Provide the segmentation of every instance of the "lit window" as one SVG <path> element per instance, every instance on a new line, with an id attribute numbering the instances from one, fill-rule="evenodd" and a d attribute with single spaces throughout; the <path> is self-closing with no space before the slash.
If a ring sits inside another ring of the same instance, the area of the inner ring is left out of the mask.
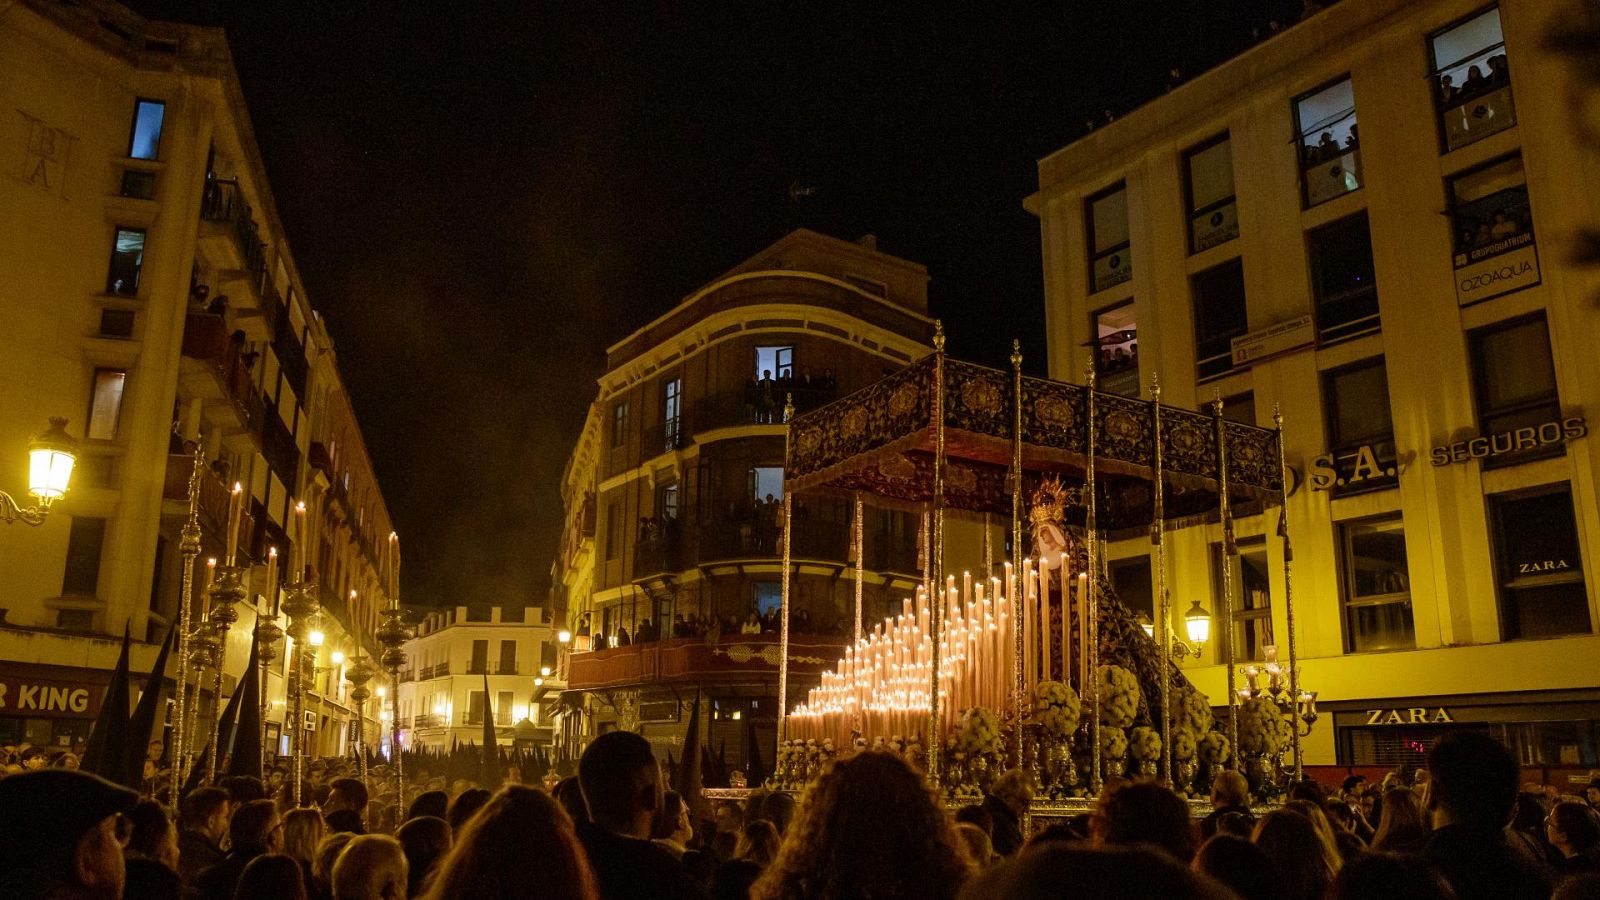
<path id="1" fill-rule="evenodd" d="M 1374 332 L 1380 329 L 1378 297 L 1367 213 L 1365 211 L 1306 233 L 1312 272 L 1318 334 L 1321 343 L 1329 343 Z"/>
<path id="2" fill-rule="evenodd" d="M 764 616 L 770 613 L 777 613 L 781 608 L 782 599 L 781 582 L 756 582 L 755 587 L 755 593 L 756 607 L 759 613 Z"/>
<path id="3" fill-rule="evenodd" d="M 1091 261 L 1090 292 L 1097 292 L 1128 281 L 1132 276 L 1132 269 L 1126 188 L 1121 182 L 1088 199 L 1086 220 Z"/>
<path id="4" fill-rule="evenodd" d="M 1561 411 L 1545 316 L 1541 313 L 1469 332 L 1469 340 L 1474 380 L 1474 394 L 1480 434 L 1489 440 L 1492 453 L 1482 461 L 1486 469 L 1562 454 L 1564 446 L 1563 440 L 1541 441 L 1537 430 L 1561 419 Z M 1518 439 L 1526 436 L 1525 444 L 1539 443 L 1516 450 Z"/>
<path id="5" fill-rule="evenodd" d="M 777 466 L 768 466 L 764 467 L 753 467 L 749 473 L 749 484 L 752 501 L 758 503 L 765 502 L 770 499 L 775 502 L 783 500 L 784 469 Z"/>
<path id="6" fill-rule="evenodd" d="M 1091 348 L 1094 353 L 1098 388 L 1105 391 L 1136 397 L 1141 390 L 1135 310 L 1132 300 L 1095 313 L 1093 323 L 1095 344 Z"/>
<path id="7" fill-rule="evenodd" d="M 1429 40 L 1433 68 L 1432 85 L 1440 120 L 1444 150 L 1451 151 L 1515 125 L 1516 118 L 1511 89 L 1511 80 L 1498 7 L 1493 7 L 1434 34 Z"/>
<path id="8" fill-rule="evenodd" d="M 1591 624 L 1570 486 L 1565 484 L 1526 493 L 1489 497 L 1494 525 L 1502 625 L 1505 639 L 1531 638 L 1590 633 Z"/>
<path id="9" fill-rule="evenodd" d="M 1231 572 L 1231 611 L 1234 628 L 1222 638 L 1232 642 L 1236 660 L 1264 660 L 1264 648 L 1274 645 L 1271 612 L 1270 583 L 1265 538 L 1240 539 Z M 1213 545 L 1214 571 L 1216 575 L 1215 596 L 1222 596 L 1222 545 Z M 1227 648 L 1219 649 L 1219 657 L 1226 658 Z M 1220 614 L 1222 605 L 1218 603 L 1215 610 Z"/>
<path id="10" fill-rule="evenodd" d="M 1229 135 L 1225 133 L 1208 142 L 1188 151 L 1184 157 L 1190 234 L 1190 253 L 1197 253 L 1233 240 L 1239 235 Z"/>
<path id="11" fill-rule="evenodd" d="M 754 377 L 758 380 L 792 378 L 794 348 L 790 345 L 782 346 L 760 346 L 756 348 Z"/>
<path id="12" fill-rule="evenodd" d="M 625 445 L 627 437 L 628 417 L 628 401 L 624 400 L 613 404 L 612 411 L 611 445 L 614 450 Z"/>
<path id="13" fill-rule="evenodd" d="M 165 104 L 160 101 L 141 99 L 136 102 L 128 155 L 133 159 L 153 160 L 158 158 L 161 133 L 164 118 Z"/>
<path id="14" fill-rule="evenodd" d="M 88 420 L 87 437 L 92 440 L 114 440 L 117 436 L 118 424 L 126 379 L 126 372 L 120 370 L 98 369 L 94 371 Z"/>
<path id="15" fill-rule="evenodd" d="M 1495 160 L 1451 178 L 1447 184 L 1449 208 L 1453 232 L 1455 278 L 1458 300 L 1463 305 L 1489 299 L 1539 283 L 1540 275 L 1522 157 L 1515 155 Z"/>
<path id="16" fill-rule="evenodd" d="M 1248 329 L 1242 262 L 1237 258 L 1195 275 L 1191 280 L 1193 300 L 1197 366 L 1199 380 L 1204 380 L 1224 375 L 1233 370 L 1231 339 L 1245 334 Z"/>
<path id="17" fill-rule="evenodd" d="M 112 251 L 107 282 L 107 293 L 133 296 L 137 294 L 146 240 L 146 230 L 137 228 L 117 227 Z"/>
<path id="18" fill-rule="evenodd" d="M 683 382 L 680 376 L 663 381 L 663 404 L 664 440 L 665 450 L 669 452 L 678 449 L 682 446 L 682 430 L 681 414 Z"/>
<path id="19" fill-rule="evenodd" d="M 1346 624 L 1346 648 L 1348 652 L 1406 649 L 1416 646 L 1404 531 L 1402 519 L 1397 517 L 1347 523 L 1339 525 L 1343 560 L 1343 594 Z"/>
<path id="20" fill-rule="evenodd" d="M 1385 363 L 1382 356 L 1324 373 L 1323 389 L 1327 417 L 1328 449 L 1335 480 L 1328 488 L 1338 495 L 1392 487 L 1397 479 L 1398 468 Z"/>
<path id="21" fill-rule="evenodd" d="M 1350 80 L 1346 79 L 1297 98 L 1294 102 L 1305 206 L 1309 207 L 1362 187 L 1360 152 L 1353 91 Z"/>

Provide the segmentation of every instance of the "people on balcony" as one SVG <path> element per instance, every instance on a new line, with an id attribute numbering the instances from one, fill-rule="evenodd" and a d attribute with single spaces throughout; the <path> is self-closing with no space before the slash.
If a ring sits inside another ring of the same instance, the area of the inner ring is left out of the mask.
<path id="1" fill-rule="evenodd" d="M 746 635 L 753 635 L 760 634 L 763 629 L 763 623 L 756 611 L 752 610 L 748 615 L 740 629 L 740 633 Z"/>

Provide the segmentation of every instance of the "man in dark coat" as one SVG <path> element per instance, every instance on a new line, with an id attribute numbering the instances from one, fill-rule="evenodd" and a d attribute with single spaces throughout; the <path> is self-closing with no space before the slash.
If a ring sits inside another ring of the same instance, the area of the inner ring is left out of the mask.
<path id="1" fill-rule="evenodd" d="M 635 733 L 618 731 L 604 734 L 591 743 L 580 759 L 578 777 L 591 822 L 578 824 L 578 832 L 595 873 L 603 900 L 628 900 L 650 898 L 666 900 L 704 900 L 708 896 L 670 852 L 651 841 L 652 830 L 664 800 L 660 768 L 649 742 Z"/>
<path id="2" fill-rule="evenodd" d="M 1509 829 L 1518 789 L 1519 767 L 1511 751 L 1493 739 L 1477 732 L 1459 732 L 1442 737 L 1428 755 L 1428 805 L 1433 814 L 1434 831 L 1419 856 L 1437 868 L 1454 889 L 1459 900 L 1542 900 L 1551 894 L 1550 876 L 1526 838 Z"/>

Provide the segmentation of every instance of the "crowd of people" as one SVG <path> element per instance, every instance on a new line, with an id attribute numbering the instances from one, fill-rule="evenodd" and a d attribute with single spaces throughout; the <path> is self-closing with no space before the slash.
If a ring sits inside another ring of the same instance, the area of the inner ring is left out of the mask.
<path id="1" fill-rule="evenodd" d="M 1452 74 L 1439 75 L 1439 99 L 1442 107 L 1453 107 L 1509 84 L 1509 70 L 1505 53 L 1489 55 L 1484 61 L 1487 72 L 1476 63 L 1468 66 L 1461 84 L 1457 85 Z"/>
<path id="2" fill-rule="evenodd" d="M 698 639 L 717 644 L 725 637 L 760 635 L 777 635 L 781 628 L 781 614 L 775 606 L 764 609 L 752 608 L 741 618 L 701 613 L 676 614 L 669 627 L 665 622 L 657 623 L 649 615 L 639 620 L 631 633 L 626 625 L 618 626 L 609 636 L 603 630 L 590 634 L 592 649 L 599 650 L 655 642 L 665 639 Z M 795 609 L 790 622 L 791 634 L 847 636 L 853 626 L 849 619 L 838 615 L 830 626 L 819 627 L 808 609 Z M 586 632 L 580 627 L 579 635 Z"/>
<path id="3" fill-rule="evenodd" d="M 759 424 L 782 423 L 784 405 L 789 397 L 794 396 L 798 406 L 809 406 L 833 396 L 837 391 L 838 383 L 830 368 L 815 374 L 805 370 L 796 377 L 792 367 L 783 367 L 776 375 L 769 369 L 763 370 L 760 377 L 752 377 L 745 385 L 743 399 L 749 420 Z"/>
<path id="4" fill-rule="evenodd" d="M 1156 781 L 1111 782 L 1089 813 L 1022 832 L 1032 794 L 1026 773 L 1013 769 L 996 778 L 983 802 L 952 812 L 922 774 L 891 753 L 865 752 L 833 761 L 802 796 L 764 791 L 714 805 L 667 790 L 653 746 L 641 736 L 619 730 L 591 741 L 572 776 L 529 787 L 510 780 L 494 789 L 462 781 L 412 797 L 403 816 L 386 815 L 364 781 L 343 774 L 317 786 L 299 806 L 258 779 L 238 776 L 185 794 L 175 823 L 161 803 L 87 773 L 60 767 L 35 769 L 0 778 L 0 897 L 195 900 L 492 900 L 496 898 L 790 900 L 1013 898 L 1216 898 L 1304 900 L 1375 898 L 1449 899 L 1600 898 L 1600 778 L 1581 799 L 1518 784 L 1518 762 L 1504 746 L 1479 733 L 1442 737 L 1414 778 L 1393 774 L 1376 786 L 1354 777 L 1331 791 L 1311 781 L 1297 783 L 1281 807 L 1253 811 L 1243 775 L 1224 770 L 1212 785 L 1212 814 L 1197 822 L 1184 799 Z"/>

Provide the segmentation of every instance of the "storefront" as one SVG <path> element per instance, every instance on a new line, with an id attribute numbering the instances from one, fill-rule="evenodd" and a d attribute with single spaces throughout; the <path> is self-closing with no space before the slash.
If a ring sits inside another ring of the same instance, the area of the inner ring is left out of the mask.
<path id="1" fill-rule="evenodd" d="M 66 747 L 87 739 L 92 724 L 99 711 L 111 674 L 107 671 L 72 667 L 0 662 L 0 744 L 28 743 L 37 746 Z"/>
<path id="2" fill-rule="evenodd" d="M 1320 704 L 1332 714 L 1339 765 L 1413 769 L 1424 765 L 1427 751 L 1440 736 L 1456 731 L 1473 731 L 1488 734 L 1512 748 L 1524 767 L 1567 768 L 1600 768 L 1600 690 L 1534 692 L 1522 694 L 1390 698 L 1366 703 L 1348 701 Z"/>

